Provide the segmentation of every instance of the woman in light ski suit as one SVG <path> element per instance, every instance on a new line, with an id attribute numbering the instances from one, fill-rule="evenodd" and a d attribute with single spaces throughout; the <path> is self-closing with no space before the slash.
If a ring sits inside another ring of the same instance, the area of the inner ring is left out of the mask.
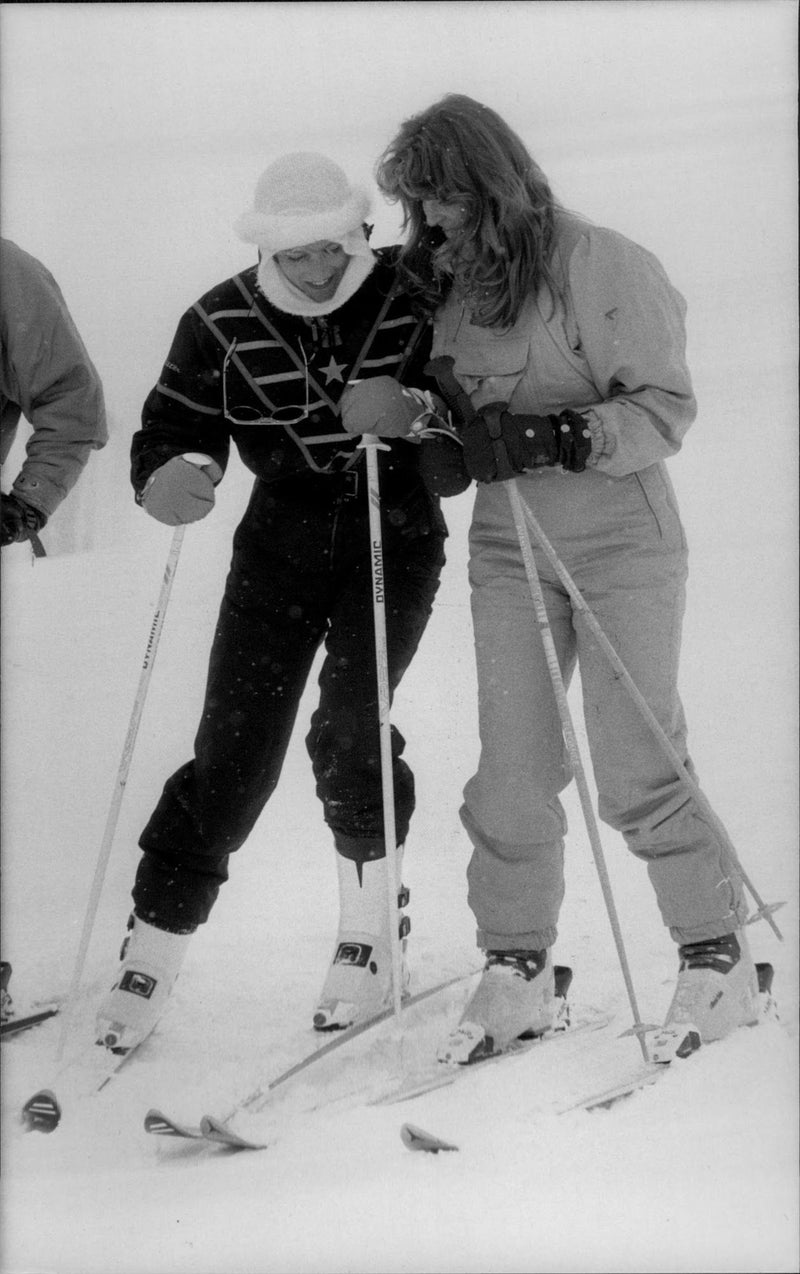
<path id="1" fill-rule="evenodd" d="M 133 891 L 132 933 L 112 990 L 99 1009 L 98 1040 L 126 1052 L 152 1031 L 180 968 L 190 935 L 206 921 L 228 871 L 228 857 L 245 842 L 278 781 L 299 704 L 317 650 L 325 642 L 319 700 L 307 739 L 320 799 L 336 846 L 341 906 L 340 932 L 313 1024 L 320 1030 L 342 1028 L 391 1002 L 391 943 L 386 896 L 380 744 L 365 458 L 358 439 L 381 417 L 404 436 L 423 408 L 398 382 L 424 388 L 431 326 L 399 283 L 395 249 L 369 249 L 366 196 L 325 156 L 299 152 L 276 160 L 258 181 L 253 208 L 237 224 L 241 237 L 259 247 L 259 263 L 213 288 L 182 317 L 159 382 L 148 396 L 132 447 L 132 478 L 137 500 L 152 516 L 169 525 L 193 522 L 213 509 L 215 485 L 223 475 L 232 441 L 256 479 L 248 508 L 235 534 L 232 561 L 210 658 L 206 696 L 192 759 L 171 776 L 139 842 L 143 852 Z M 429 617 L 444 560 L 445 525 L 439 506 L 442 439 L 398 440 L 379 454 L 390 688 L 394 691 L 417 648 Z M 414 806 L 414 784 L 399 730 L 392 728 L 396 831 L 402 847 Z M 457 445 L 443 441 L 458 459 L 453 490 L 467 486 Z M 397 923 L 404 938 L 409 923 L 399 910 Z"/>
<path id="2" fill-rule="evenodd" d="M 697 410 L 684 355 L 684 302 L 653 255 L 630 240 L 561 209 L 520 139 L 495 112 L 465 96 L 451 95 L 406 122 L 381 158 L 377 177 L 384 194 L 402 204 L 411 234 L 401 259 L 409 281 L 435 310 L 433 355 L 451 357 L 458 388 L 466 391 L 478 416 L 463 428 L 464 463 L 478 484 L 470 537 L 470 574 L 478 677 L 481 750 L 478 771 L 466 785 L 461 818 L 474 846 L 468 871 L 469 899 L 487 961 L 481 983 L 441 1058 L 465 1063 L 502 1049 L 524 1030 L 546 1028 L 553 1016 L 553 948 L 564 891 L 563 848 L 566 823 L 559 795 L 572 777 L 504 479 L 515 483 L 675 748 L 691 771 L 677 680 L 687 565 L 686 541 L 664 461 L 678 450 Z M 746 913 L 739 874 L 716 833 L 697 809 L 542 552 L 535 556 L 563 675 L 580 666 L 585 718 L 602 819 L 622 833 L 631 851 L 646 864 L 665 924 L 680 947 L 679 985 L 667 1021 L 692 1024 L 708 1040 L 756 1016 L 756 975 L 741 929 Z"/>

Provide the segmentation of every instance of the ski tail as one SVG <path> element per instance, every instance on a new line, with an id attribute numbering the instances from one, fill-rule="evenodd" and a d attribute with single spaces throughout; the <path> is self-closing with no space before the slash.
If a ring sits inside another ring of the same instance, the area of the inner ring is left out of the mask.
<path id="1" fill-rule="evenodd" d="M 204 1137 L 208 1141 L 226 1146 L 232 1149 L 265 1149 L 268 1143 L 264 1140 L 246 1137 L 233 1129 L 228 1122 L 216 1118 L 212 1116 L 203 1116 L 200 1126 Z"/>
<path id="2" fill-rule="evenodd" d="M 401 1138 L 405 1146 L 410 1150 L 436 1154 L 442 1151 L 456 1151 L 460 1148 L 454 1144 L 447 1142 L 415 1125 L 408 1123 L 404 1123 L 401 1128 Z"/>
<path id="3" fill-rule="evenodd" d="M 48 1089 L 42 1089 L 32 1096 L 25 1104 L 22 1111 L 22 1121 L 28 1131 L 36 1131 L 47 1133 L 53 1132 L 60 1122 L 62 1114 L 61 1106 L 54 1092 Z"/>

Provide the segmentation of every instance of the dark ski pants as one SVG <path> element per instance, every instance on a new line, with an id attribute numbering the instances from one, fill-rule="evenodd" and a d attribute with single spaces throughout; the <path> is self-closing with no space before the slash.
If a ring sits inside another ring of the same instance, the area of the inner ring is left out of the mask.
<path id="1" fill-rule="evenodd" d="M 211 652 L 204 707 L 195 742 L 195 757 L 171 776 L 139 842 L 143 852 L 133 891 L 136 914 L 164 928 L 186 932 L 205 922 L 228 872 L 228 856 L 244 843 L 277 784 L 313 660 L 323 640 L 326 651 L 319 678 L 320 696 L 306 741 L 323 810 L 339 853 L 360 862 L 385 855 L 369 524 L 365 491 L 354 492 L 352 479 L 309 477 L 271 485 L 257 483 L 247 513 L 234 538 L 234 552 Z M 441 516 L 422 488 L 416 486 L 400 500 L 384 504 L 383 539 L 389 684 L 393 693 L 415 652 L 428 621 L 444 561 L 443 540 L 446 533 Z M 405 741 L 397 728 L 391 727 L 397 843 L 405 840 L 414 806 L 414 776 L 402 757 Z"/>

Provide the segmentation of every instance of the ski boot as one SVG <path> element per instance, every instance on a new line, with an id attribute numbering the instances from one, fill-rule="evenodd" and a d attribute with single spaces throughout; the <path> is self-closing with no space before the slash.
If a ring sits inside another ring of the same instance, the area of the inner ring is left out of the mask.
<path id="1" fill-rule="evenodd" d="M 536 951 L 489 951 L 480 982 L 464 1010 L 459 1024 L 436 1053 L 440 1063 L 468 1065 L 503 1052 L 517 1039 L 534 1038 L 552 1029 L 565 1029 L 569 1022 L 566 994 L 572 977 L 570 969 L 553 966 L 550 949 Z"/>
<path id="2" fill-rule="evenodd" d="M 391 1007 L 393 1002 L 392 943 L 394 936 L 390 931 L 388 919 L 386 872 L 386 858 L 359 863 L 337 854 L 340 907 L 339 931 L 331 964 L 312 1020 L 316 1031 L 341 1030 L 370 1018 Z M 398 930 L 400 941 L 401 995 L 407 994 L 410 977 L 405 958 L 410 922 L 401 909 L 408 904 L 409 891 L 400 885 L 398 889 Z M 398 849 L 398 874 L 401 867 L 402 847 Z"/>
<path id="3" fill-rule="evenodd" d="M 759 973 L 754 965 L 744 933 L 737 931 L 720 937 L 682 945 L 679 949 L 680 962 L 677 986 L 663 1026 L 654 1037 L 651 1048 L 652 1061 L 662 1063 L 688 1056 L 703 1044 L 722 1038 L 740 1026 L 753 1024 L 759 1019 L 761 1008 Z"/>
<path id="4" fill-rule="evenodd" d="M 116 1053 L 127 1053 L 142 1043 L 153 1030 L 164 1009 L 183 962 L 191 933 L 177 934 L 153 926 L 133 915 L 129 922 L 129 931 L 120 954 L 121 964 L 115 983 L 99 1007 L 97 1017 L 97 1042 Z"/>

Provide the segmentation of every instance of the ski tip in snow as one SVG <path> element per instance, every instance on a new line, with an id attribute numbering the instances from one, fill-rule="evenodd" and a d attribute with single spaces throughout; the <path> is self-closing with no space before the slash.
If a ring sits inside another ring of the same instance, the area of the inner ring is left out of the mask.
<path id="1" fill-rule="evenodd" d="M 266 1141 L 248 1138 L 236 1132 L 223 1121 L 211 1116 L 203 1116 L 200 1125 L 204 1139 L 236 1149 L 249 1149 L 256 1150 L 266 1148 Z"/>
<path id="2" fill-rule="evenodd" d="M 199 1127 L 195 1127 L 178 1122 L 157 1109 L 152 1108 L 147 1112 L 144 1122 L 144 1130 L 151 1134 L 176 1138 L 203 1139 L 203 1133 Z"/>
<path id="3" fill-rule="evenodd" d="M 401 1139 L 407 1148 L 414 1151 L 421 1151 L 435 1154 L 441 1151 L 457 1151 L 459 1147 L 441 1139 L 410 1123 L 404 1123 L 401 1128 Z"/>
<path id="4" fill-rule="evenodd" d="M 160 1110 L 152 1107 L 147 1113 L 144 1120 L 144 1128 L 146 1132 L 154 1135 L 179 1139 L 199 1140 L 236 1149 L 262 1149 L 266 1147 L 266 1142 L 248 1139 L 232 1130 L 224 1121 L 211 1116 L 204 1116 L 199 1125 L 187 1124 L 174 1119 Z"/>
<path id="5" fill-rule="evenodd" d="M 61 1118 L 61 1108 L 57 1098 L 51 1090 L 43 1089 L 36 1093 L 25 1103 L 22 1113 L 22 1121 L 28 1131 L 37 1131 L 50 1134 L 58 1125 Z"/>

